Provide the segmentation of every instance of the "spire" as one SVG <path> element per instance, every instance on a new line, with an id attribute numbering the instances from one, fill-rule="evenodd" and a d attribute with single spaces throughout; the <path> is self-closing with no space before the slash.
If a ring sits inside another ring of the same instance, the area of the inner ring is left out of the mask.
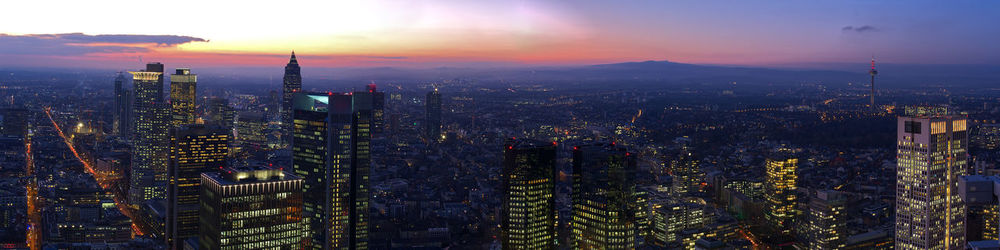
<path id="1" fill-rule="evenodd" d="M 289 64 L 297 64 L 297 60 L 294 52 L 294 49 L 291 54 L 291 58 L 290 59 Z"/>

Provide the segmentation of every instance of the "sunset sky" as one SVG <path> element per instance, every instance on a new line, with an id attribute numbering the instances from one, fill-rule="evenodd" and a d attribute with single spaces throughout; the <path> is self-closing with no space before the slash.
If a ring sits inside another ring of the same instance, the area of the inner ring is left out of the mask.
<path id="1" fill-rule="evenodd" d="M 185 1 L 64 1 L 5 1 L 0 9 L 0 67 L 34 67 L 135 68 L 139 60 L 204 67 L 252 67 L 282 65 L 293 49 L 305 67 L 365 67 L 376 66 L 421 67 L 476 65 L 572 65 L 646 60 L 666 60 L 690 63 L 738 65 L 786 65 L 800 63 L 833 63 L 866 61 L 874 54 L 881 62 L 928 64 L 1000 64 L 1000 1 L 524 1 Z"/>

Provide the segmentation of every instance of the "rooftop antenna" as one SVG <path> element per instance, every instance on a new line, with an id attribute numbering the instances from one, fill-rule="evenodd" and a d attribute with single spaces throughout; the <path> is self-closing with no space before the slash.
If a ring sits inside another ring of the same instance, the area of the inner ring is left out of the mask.
<path id="1" fill-rule="evenodd" d="M 875 61 L 874 56 L 872 56 L 871 63 L 871 68 L 869 72 L 871 77 L 871 81 L 870 83 L 871 87 L 870 98 L 870 106 L 873 110 L 876 108 L 875 103 L 875 89 L 874 84 L 875 78 L 878 73 L 878 72 L 875 67 Z"/>

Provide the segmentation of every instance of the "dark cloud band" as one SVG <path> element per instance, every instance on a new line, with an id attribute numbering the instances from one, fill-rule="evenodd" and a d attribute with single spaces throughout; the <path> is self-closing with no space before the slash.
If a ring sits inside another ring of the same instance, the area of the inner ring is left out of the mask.
<path id="1" fill-rule="evenodd" d="M 148 44 L 153 44 L 160 47 L 170 47 L 193 42 L 207 42 L 208 40 L 201 38 L 187 36 L 167 35 L 89 35 L 81 33 L 68 33 L 64 34 L 41 34 L 19 35 L 0 34 L 0 54 L 13 55 L 51 55 L 58 56 L 81 55 L 93 53 L 136 53 L 149 51 Z"/>

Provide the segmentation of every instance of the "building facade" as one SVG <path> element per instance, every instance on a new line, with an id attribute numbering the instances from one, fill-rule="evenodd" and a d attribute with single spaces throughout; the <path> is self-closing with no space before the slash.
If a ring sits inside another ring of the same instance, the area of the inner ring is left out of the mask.
<path id="1" fill-rule="evenodd" d="M 371 94 L 364 92 L 355 93 L 297 94 L 294 100 L 294 125 L 292 145 L 293 168 L 295 173 L 302 176 L 306 180 L 304 185 L 306 216 L 305 222 L 308 228 L 311 249 L 366 249 L 368 245 L 369 174 L 371 162 Z"/>
<path id="2" fill-rule="evenodd" d="M 202 173 L 200 180 L 200 213 L 198 243 L 199 249 L 213 250 L 230 249 L 302 249 L 305 242 L 303 238 L 303 198 L 302 193 L 303 179 L 280 169 L 272 169 L 261 167 L 254 168 L 228 168 L 216 172 Z"/>
<path id="3" fill-rule="evenodd" d="M 635 175 L 637 170 L 636 157 L 625 148 L 609 143 L 575 146 L 573 152 L 573 174 L 572 213 L 572 243 L 574 248 L 581 249 L 635 249 L 638 232 L 637 214 L 641 208 L 636 203 Z"/>
<path id="4" fill-rule="evenodd" d="M 797 176 L 796 171 L 798 163 L 798 159 L 787 155 L 777 155 L 766 160 L 766 174 L 765 191 L 766 207 L 765 218 L 769 227 L 777 233 L 785 235 L 790 235 L 792 227 L 791 225 L 796 213 L 796 197 Z"/>
<path id="5" fill-rule="evenodd" d="M 280 111 L 282 126 L 283 139 L 287 145 L 290 142 L 293 125 L 293 101 L 295 93 L 300 92 L 302 85 L 301 69 L 293 51 L 290 60 L 285 67 L 282 88 L 282 103 Z"/>
<path id="6" fill-rule="evenodd" d="M 424 132 L 427 139 L 431 141 L 440 141 L 442 124 L 442 104 L 441 95 L 436 88 L 435 90 L 427 93 L 425 101 L 425 115 Z"/>
<path id="7" fill-rule="evenodd" d="M 195 123 L 195 116 L 197 75 L 190 73 L 190 69 L 184 68 L 178 68 L 172 76 L 171 74 L 170 93 L 171 115 L 171 122 L 174 127 L 178 126 Z"/>
<path id="8" fill-rule="evenodd" d="M 181 249 L 185 239 L 192 237 L 196 237 L 198 232 L 200 180 L 202 173 L 217 171 L 227 166 L 229 141 L 229 135 L 225 129 L 217 126 L 209 126 L 198 124 L 189 124 L 171 129 L 171 155 L 168 174 L 169 178 L 167 193 L 167 218 L 165 232 L 167 244 L 175 249 Z"/>
<path id="9" fill-rule="evenodd" d="M 555 198 L 557 177 L 556 160 L 556 145 L 552 143 L 513 139 L 505 143 L 501 175 L 502 189 L 503 198 L 501 212 L 501 242 L 503 249 L 554 249 L 557 237 L 556 232 L 557 215 Z"/>
<path id="10" fill-rule="evenodd" d="M 897 123 L 897 166 L 895 243 L 896 249 L 965 249 L 965 204 L 958 194 L 957 185 L 959 176 L 965 175 L 968 168 L 968 141 L 965 118 L 957 116 L 931 112 L 899 117 Z"/>
<path id="11" fill-rule="evenodd" d="M 133 75 L 134 92 L 133 115 L 133 139 L 132 167 L 129 188 L 129 200 L 132 205 L 137 207 L 149 199 L 165 199 L 166 173 L 169 150 L 168 125 L 169 109 L 164 101 L 163 84 L 163 65 L 158 63 L 149 63 L 145 71 L 128 72 Z"/>

